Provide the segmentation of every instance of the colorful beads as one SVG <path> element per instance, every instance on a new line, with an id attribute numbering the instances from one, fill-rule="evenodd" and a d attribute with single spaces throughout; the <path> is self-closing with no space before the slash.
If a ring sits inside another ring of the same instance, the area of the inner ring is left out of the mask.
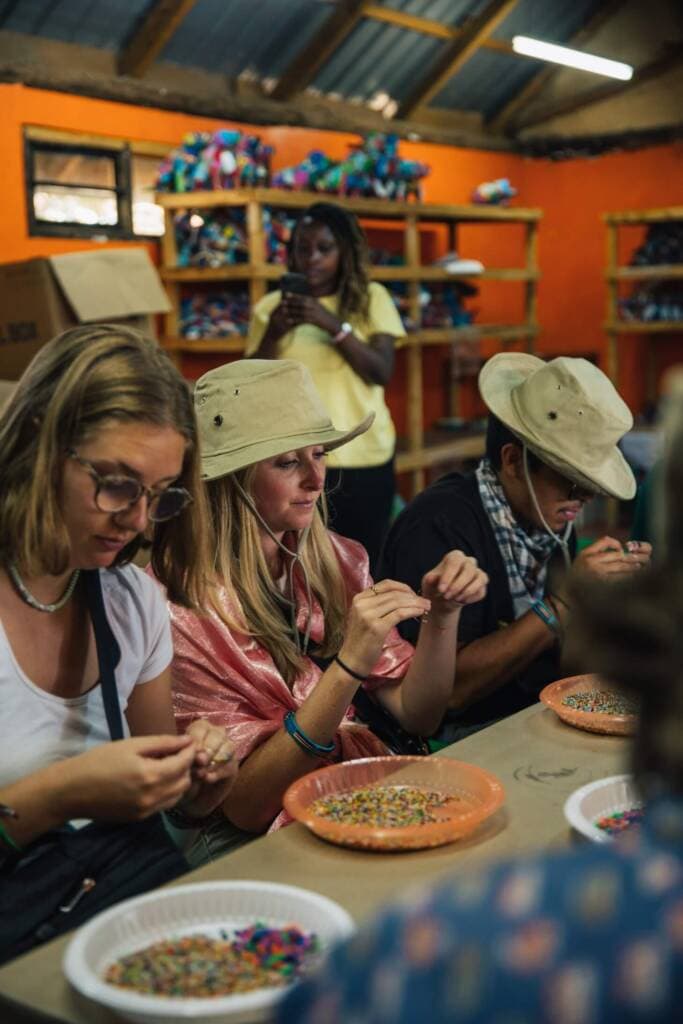
<path id="1" fill-rule="evenodd" d="M 295 925 L 276 930 L 257 923 L 235 933 L 232 941 L 224 934 L 220 940 L 201 934 L 160 941 L 118 960 L 107 968 L 105 979 L 108 983 L 149 995 L 186 998 L 214 997 L 246 992 L 261 988 L 287 985 L 299 975 L 306 957 L 320 949 L 316 935 L 303 933 Z"/>
<path id="2" fill-rule="evenodd" d="M 423 825 L 446 819 L 433 813 L 455 798 L 435 791 L 425 790 L 415 787 L 395 785 L 358 788 L 349 792 L 319 799 L 314 802 L 311 809 L 317 814 L 343 824 L 394 828 Z"/>
<path id="3" fill-rule="evenodd" d="M 634 715 L 638 713 L 638 705 L 636 701 L 622 694 L 604 690 L 596 690 L 594 691 L 582 691 L 567 695 L 562 702 L 565 706 L 584 712 L 617 715 Z"/>
<path id="4" fill-rule="evenodd" d="M 640 806 L 601 817 L 595 821 L 595 826 L 611 835 L 613 835 L 623 831 L 632 825 L 640 822 L 643 816 L 643 810 Z"/>

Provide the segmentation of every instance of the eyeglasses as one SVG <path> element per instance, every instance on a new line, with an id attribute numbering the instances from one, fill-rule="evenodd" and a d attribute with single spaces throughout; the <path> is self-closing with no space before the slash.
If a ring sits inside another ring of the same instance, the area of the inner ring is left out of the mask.
<path id="1" fill-rule="evenodd" d="M 67 449 L 67 455 L 79 463 L 89 474 L 95 482 L 95 505 L 100 511 L 114 514 L 119 513 L 133 506 L 143 495 L 147 497 L 149 519 L 154 522 L 166 521 L 180 514 L 193 499 L 185 488 L 170 487 L 159 489 L 149 489 L 134 478 L 112 474 L 100 475 L 90 461 L 78 455 L 74 449 Z"/>
<path id="2" fill-rule="evenodd" d="M 570 484 L 567 495 L 567 500 L 583 499 L 587 501 L 595 497 L 598 492 L 575 482 L 566 482 Z"/>

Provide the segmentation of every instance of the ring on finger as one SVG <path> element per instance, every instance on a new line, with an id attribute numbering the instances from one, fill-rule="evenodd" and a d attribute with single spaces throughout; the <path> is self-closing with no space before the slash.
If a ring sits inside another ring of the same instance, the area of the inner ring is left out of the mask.
<path id="1" fill-rule="evenodd" d="M 372 584 L 370 588 L 372 592 L 375 596 L 379 596 L 379 592 L 375 584 Z"/>

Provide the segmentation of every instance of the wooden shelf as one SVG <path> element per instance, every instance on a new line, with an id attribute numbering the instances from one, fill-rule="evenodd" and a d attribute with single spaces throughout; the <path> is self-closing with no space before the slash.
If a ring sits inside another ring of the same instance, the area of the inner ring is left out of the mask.
<path id="1" fill-rule="evenodd" d="M 426 328 L 408 332 L 404 344 L 417 347 L 445 345 L 449 345 L 461 340 L 476 340 L 487 337 L 505 341 L 518 340 L 536 336 L 539 330 L 538 326 L 494 324 L 475 324 L 457 328 Z M 245 351 L 246 339 L 241 336 L 216 338 L 185 339 L 181 337 L 165 338 L 162 345 L 170 351 L 190 353 L 191 352 L 208 354 L 233 353 Z"/>
<path id="2" fill-rule="evenodd" d="M 217 267 L 167 267 L 160 270 L 161 280 L 182 282 L 213 281 L 248 281 L 255 278 L 276 280 L 286 272 L 286 268 L 280 265 L 270 264 L 234 264 Z"/>
<path id="3" fill-rule="evenodd" d="M 236 335 L 231 337 L 190 339 L 182 338 L 164 338 L 161 343 L 166 350 L 179 353 L 210 355 L 229 354 L 233 355 L 243 353 L 246 345 L 246 338 Z"/>
<path id="4" fill-rule="evenodd" d="M 485 435 L 481 433 L 464 436 L 455 436 L 450 440 L 433 443 L 428 442 L 421 448 L 415 451 L 398 449 L 395 461 L 397 473 L 421 471 L 451 461 L 457 461 L 482 458 L 485 452 Z"/>
<path id="5" fill-rule="evenodd" d="M 603 215 L 603 219 L 607 225 L 633 225 L 673 221 L 683 221 L 683 206 L 673 206 L 673 207 L 615 212 L 608 212 Z"/>
<path id="6" fill-rule="evenodd" d="M 329 200 L 366 220 L 401 230 L 403 242 L 402 266 L 371 266 L 369 275 L 377 281 L 405 283 L 408 316 L 414 324 L 420 321 L 420 292 L 422 283 L 482 279 L 518 285 L 524 292 L 524 318 L 522 323 L 475 324 L 448 328 L 421 328 L 409 333 L 405 346 L 407 429 L 407 449 L 397 451 L 397 471 L 411 473 L 414 494 L 424 486 L 426 469 L 447 461 L 479 457 L 483 452 L 482 436 L 445 435 L 435 440 L 424 431 L 423 349 L 432 346 L 453 346 L 458 342 L 492 338 L 503 344 L 518 340 L 525 341 L 527 350 L 532 352 L 537 334 L 538 226 L 542 211 L 534 209 L 338 198 L 320 193 L 282 191 L 273 189 L 247 189 L 243 190 L 157 195 L 157 202 L 165 209 L 166 231 L 162 241 L 163 268 L 161 273 L 173 307 L 165 317 L 165 346 L 179 362 L 183 354 L 232 357 L 244 353 L 245 341 L 243 337 L 186 339 L 180 336 L 181 289 L 184 283 L 244 283 L 252 307 L 265 295 L 269 282 L 278 280 L 287 268 L 265 261 L 266 245 L 263 207 L 302 210 L 318 199 Z M 421 265 L 421 232 L 433 224 L 445 225 L 449 249 L 456 248 L 456 231 L 459 223 L 498 225 L 510 224 L 523 233 L 524 255 L 521 267 L 490 267 L 478 274 L 453 274 L 443 267 Z M 218 267 L 179 267 L 173 218 L 177 209 L 208 208 L 243 207 L 248 262 Z M 459 380 L 454 377 L 450 382 L 448 416 L 459 416 Z"/>
<path id="7" fill-rule="evenodd" d="M 542 217 L 542 210 L 534 208 L 501 207 L 472 204 L 431 204 L 414 201 L 393 201 L 368 198 L 347 198 L 325 193 L 306 191 L 296 192 L 270 188 L 245 189 L 189 192 L 176 194 L 156 193 L 155 203 L 169 210 L 190 208 L 206 208 L 220 206 L 245 206 L 251 203 L 273 207 L 296 209 L 303 209 L 317 201 L 329 201 L 362 216 L 402 220 L 410 214 L 429 221 L 506 222 L 516 223 L 537 221 Z"/>
<path id="8" fill-rule="evenodd" d="M 476 279 L 488 279 L 514 282 L 539 280 L 539 271 L 529 271 L 523 268 L 491 268 L 480 273 L 463 273 L 453 274 L 438 267 L 422 266 L 415 268 L 404 266 L 377 266 L 370 268 L 370 275 L 373 280 L 389 282 L 393 281 L 406 282 L 412 281 L 443 282 Z M 261 278 L 267 280 L 278 280 L 288 269 L 280 264 L 253 264 L 243 263 L 212 267 L 170 267 L 161 269 L 160 274 L 163 280 L 188 282 L 204 280 L 213 281 L 248 280 L 252 278 Z"/>
<path id="9" fill-rule="evenodd" d="M 425 346 L 450 344 L 460 341 L 477 340 L 483 338 L 494 338 L 501 341 L 508 341 L 535 338 L 540 330 L 537 324 L 486 324 L 481 323 L 457 327 L 435 328 L 421 328 L 407 334 L 407 343 L 418 346 Z"/>
<path id="10" fill-rule="evenodd" d="M 618 264 L 619 246 L 619 229 L 625 226 L 647 225 L 672 221 L 683 221 L 683 205 L 663 208 L 634 210 L 604 213 L 603 217 L 607 232 L 607 264 L 605 274 L 607 281 L 607 307 L 604 327 L 608 337 L 608 373 L 615 386 L 619 387 L 619 335 L 632 334 L 654 336 L 683 332 L 683 321 L 650 321 L 624 320 L 619 318 L 619 286 L 622 281 L 647 281 L 683 278 L 683 264 L 667 264 L 643 266 L 624 266 Z M 647 356 L 646 379 L 646 393 L 650 401 L 655 401 L 657 389 L 654 347 L 650 345 Z"/>
<path id="11" fill-rule="evenodd" d="M 611 280 L 625 280 L 629 281 L 683 278 L 683 264 L 661 264 L 648 266 L 625 266 L 614 268 L 608 268 L 605 273 L 607 278 Z"/>
<path id="12" fill-rule="evenodd" d="M 655 321 L 649 322 L 616 320 L 608 322 L 603 326 L 608 332 L 623 333 L 643 333 L 647 334 L 656 333 L 674 333 L 683 332 L 683 321 Z"/>

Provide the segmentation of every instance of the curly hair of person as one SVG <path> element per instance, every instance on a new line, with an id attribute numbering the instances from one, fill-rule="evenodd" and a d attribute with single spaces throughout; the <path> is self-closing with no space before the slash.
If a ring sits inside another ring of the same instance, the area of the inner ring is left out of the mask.
<path id="1" fill-rule="evenodd" d="M 345 319 L 355 314 L 365 318 L 368 314 L 369 256 L 366 237 L 356 217 L 351 213 L 332 203 L 318 202 L 307 208 L 297 223 L 291 236 L 289 248 L 289 268 L 296 271 L 295 258 L 297 238 L 302 231 L 313 225 L 324 225 L 332 233 L 339 248 L 340 260 L 338 283 L 339 299 L 339 315 Z"/>
<path id="2" fill-rule="evenodd" d="M 643 793 L 655 793 L 662 788 L 683 795 L 683 538 L 680 527 L 683 511 L 683 406 L 682 399 L 677 427 L 672 436 L 658 500 L 662 511 L 659 538 L 652 567 L 615 582 L 590 582 L 588 578 L 577 579 L 570 589 L 571 619 L 567 633 L 566 658 L 574 666 L 582 666 L 637 697 L 640 703 L 639 726 L 633 749 L 633 769 Z"/>

